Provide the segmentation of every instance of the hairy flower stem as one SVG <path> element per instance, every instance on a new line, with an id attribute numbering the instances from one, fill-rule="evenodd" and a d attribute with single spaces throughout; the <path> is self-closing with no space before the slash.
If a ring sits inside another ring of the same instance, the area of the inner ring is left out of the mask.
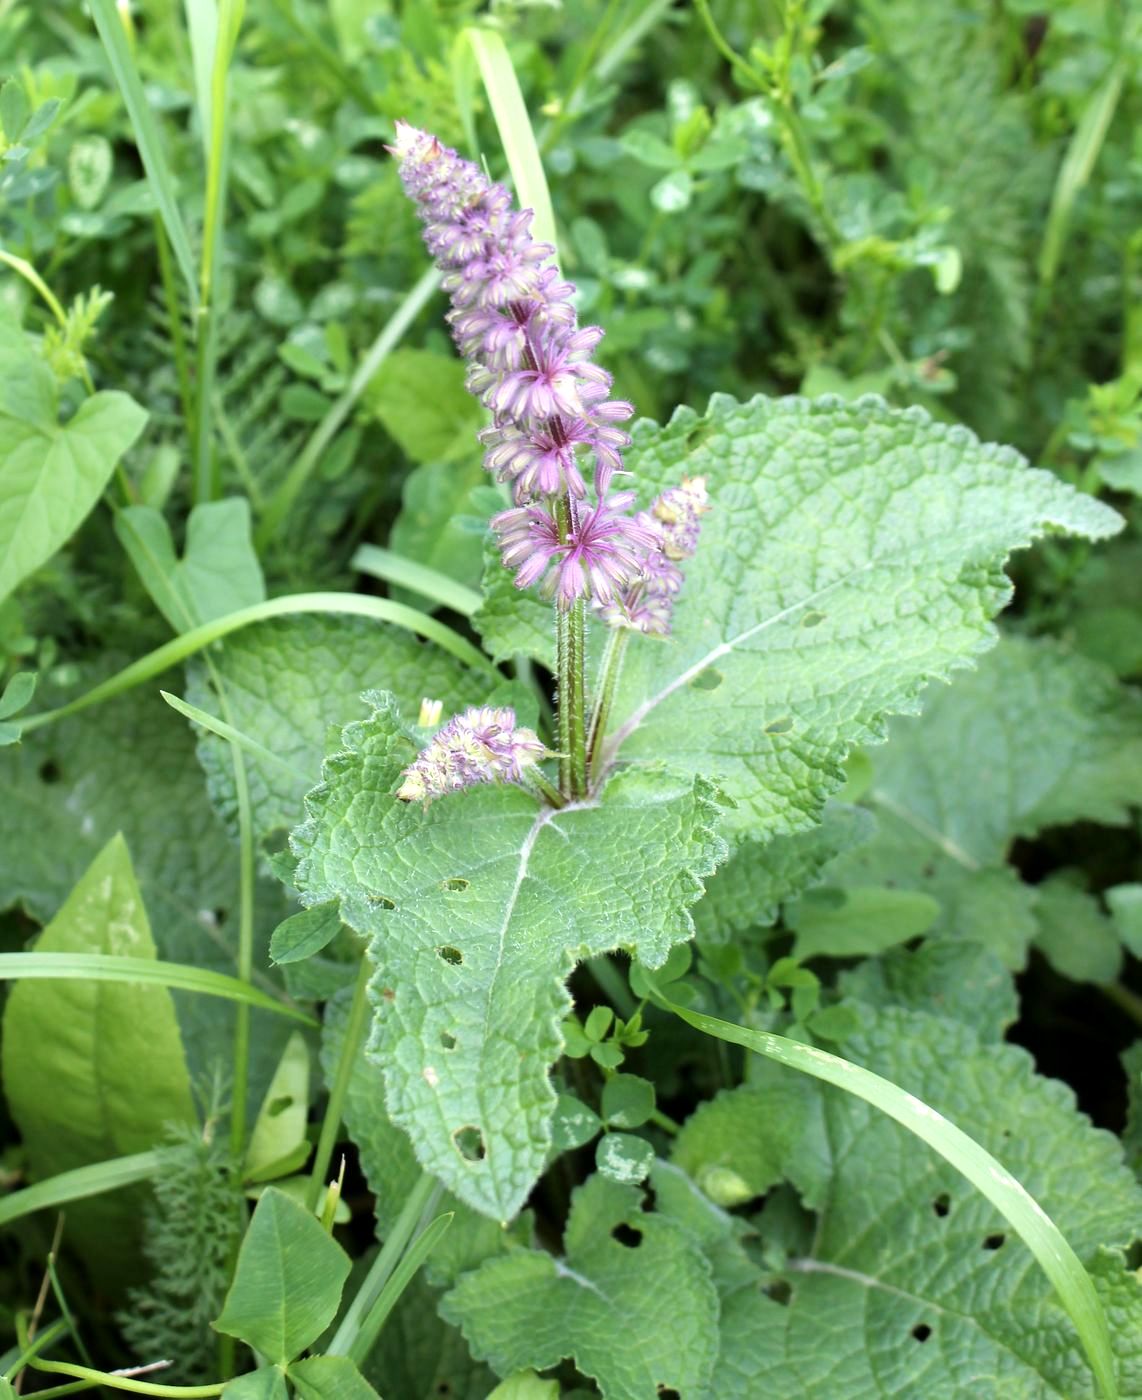
<path id="1" fill-rule="evenodd" d="M 600 669 L 600 676 L 588 733 L 587 746 L 588 780 L 592 786 L 600 775 L 602 750 L 608 721 L 630 634 L 628 628 L 616 628 L 610 632 Z"/>
<path id="2" fill-rule="evenodd" d="M 549 803 L 552 806 L 558 809 L 566 805 L 567 799 L 547 778 L 538 767 L 527 770 L 527 779 Z"/>
<path id="3" fill-rule="evenodd" d="M 572 800 L 582 799 L 587 793 L 585 671 L 585 601 L 578 596 L 569 609 L 557 606 L 556 613 L 558 652 L 558 691 L 560 746 L 560 783 L 563 793 Z M 560 542 L 565 543 L 573 531 L 573 507 L 569 493 L 557 499 L 556 514 Z"/>

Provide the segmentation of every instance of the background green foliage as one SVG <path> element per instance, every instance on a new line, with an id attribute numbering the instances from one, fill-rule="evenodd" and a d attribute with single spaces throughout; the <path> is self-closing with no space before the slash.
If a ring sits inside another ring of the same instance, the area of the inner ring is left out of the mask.
<path id="1" fill-rule="evenodd" d="M 210 1382 L 270 1362 L 227 1386 L 231 1399 L 612 1396 L 957 1396 L 960 1377 L 1011 1397 L 1097 1394 L 1068 1317 L 996 1211 L 899 1127 L 836 1090 L 697 1034 L 656 1007 L 638 951 L 673 1002 L 867 1064 L 949 1116 L 1023 1180 L 1067 1234 L 1108 1310 L 1120 1393 L 1142 1395 L 1142 1306 L 1132 1273 L 1142 1165 L 1142 540 L 1142 24 L 1127 0 L 696 0 L 567 0 L 554 6 L 450 0 L 0 1 L 0 950 L 140 956 L 224 972 L 313 1013 L 311 1027 L 152 984 L 27 980 L 4 997 L 1 1176 L 10 1191 L 89 1168 L 65 1208 L 0 1217 L 0 1373 L 21 1371 L 32 1321 L 52 1358 L 107 1369 L 171 1358 L 159 1383 Z M 412 752 L 423 697 L 452 709 L 492 694 L 544 725 L 552 644 L 546 608 L 511 591 L 484 534 L 501 497 L 479 466 L 480 409 L 465 392 L 417 227 L 383 146 L 403 117 L 505 175 L 502 143 L 465 28 L 479 21 L 507 42 L 551 186 L 561 259 L 620 392 L 645 419 L 632 460 L 644 488 L 667 484 L 703 453 L 725 473 L 674 643 L 630 653 L 615 716 L 621 723 L 700 655 L 711 613 L 736 633 L 828 582 L 829 606 L 640 718 L 625 755 L 672 765 L 620 775 L 616 800 L 567 817 L 605 854 L 637 844 L 636 874 L 570 859 L 552 830 L 533 852 L 552 902 L 515 913 L 511 868 L 535 806 L 488 791 L 423 814 L 379 806 L 392 767 Z M 283 594 L 329 590 L 391 597 L 484 647 L 510 683 L 401 623 L 340 616 L 331 605 L 249 626 L 192 653 L 176 645 L 202 624 Z M 883 730 L 882 718 L 977 646 L 1007 589 L 997 562 L 1045 527 L 1075 531 L 1017 556 L 1000 645 Z M 176 650 L 142 682 L 61 720 L 38 720 L 174 637 Z M 478 962 L 479 919 L 502 908 L 511 979 Z M 515 1055 L 489 1079 L 456 1042 L 492 1027 Z M 373 835 L 424 859 L 382 890 Z M 710 750 L 736 807 L 718 817 L 733 853 L 711 833 Z M 821 498 L 814 464 L 826 458 L 860 507 Z M 866 588 L 830 584 L 852 561 L 877 561 Z M 400 901 L 418 906 L 394 952 L 383 943 Z M 763 399 L 789 393 L 839 396 L 820 410 Z M 368 997 L 358 970 L 365 938 L 381 968 Z M 488 1147 L 515 1154 L 501 1180 L 479 1166 Z M 360 699 L 370 689 L 396 697 L 383 724 Z M 475 871 L 492 873 L 440 939 Z M 195 725 L 161 702 L 160 688 L 196 707 Z M 321 1193 L 345 1156 L 339 1200 Z"/>

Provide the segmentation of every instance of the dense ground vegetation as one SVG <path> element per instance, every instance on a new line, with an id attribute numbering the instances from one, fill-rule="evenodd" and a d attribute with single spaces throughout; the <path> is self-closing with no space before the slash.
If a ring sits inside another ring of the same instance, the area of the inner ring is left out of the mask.
<path id="1" fill-rule="evenodd" d="M 587 0 L 483 7 L 472 0 L 0 0 L 0 974 L 4 979 L 0 1392 L 124 1385 L 110 1370 L 170 1363 L 140 1377 L 155 1393 L 344 1400 L 456 1397 L 1005 1397 L 1142 1395 L 1142 971 L 1142 18 L 1128 0 Z M 487 529 L 509 498 L 482 464 L 487 408 L 468 392 L 416 211 L 388 150 L 403 119 L 512 185 L 577 289 L 578 320 L 606 331 L 598 355 L 637 415 L 626 463 L 640 508 L 699 474 L 710 495 L 669 638 L 634 637 L 611 700 L 605 625 L 586 627 L 586 673 L 615 723 L 575 788 L 568 628 L 535 593 L 513 590 Z M 550 746 L 546 799 L 514 782 L 407 804 L 391 794 L 435 726 L 430 702 L 506 707 Z M 1055 1222 L 1073 1254 L 1009 1180 L 1010 1171 Z"/>

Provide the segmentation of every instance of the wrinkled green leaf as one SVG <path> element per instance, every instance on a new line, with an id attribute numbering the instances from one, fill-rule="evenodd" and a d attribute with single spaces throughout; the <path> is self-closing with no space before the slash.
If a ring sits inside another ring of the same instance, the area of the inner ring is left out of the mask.
<path id="1" fill-rule="evenodd" d="M 229 639 L 214 663 L 224 683 L 230 723 L 256 738 L 294 770 L 248 757 L 247 768 L 255 827 L 262 839 L 296 824 L 302 815 L 305 790 L 317 781 L 331 726 L 341 726 L 361 713 L 361 692 L 379 684 L 393 691 L 414 721 L 423 697 L 443 700 L 445 716 L 487 694 L 487 680 L 474 678 L 459 662 L 437 647 L 423 644 L 404 630 L 353 619 L 314 616 L 266 622 Z M 208 733 L 199 740 L 199 757 L 206 771 L 211 799 L 235 830 L 237 821 L 232 765 L 226 743 Z M 193 666 L 187 698 L 208 711 L 219 704 L 204 666 Z"/>
<path id="2" fill-rule="evenodd" d="M 751 927 L 771 925 L 775 921 L 779 904 L 817 882 L 828 862 L 839 853 L 868 840 L 875 830 L 875 822 L 866 810 L 833 801 L 825 806 L 821 824 L 807 831 L 774 838 L 768 842 L 743 841 L 729 860 L 708 882 L 706 896 L 695 906 L 694 917 L 699 937 L 707 943 L 720 943 Z"/>
<path id="3" fill-rule="evenodd" d="M 915 1011 L 925 1011 L 967 1024 L 984 1041 L 999 1041 L 1018 1015 L 1018 1000 L 1012 976 L 994 952 L 980 944 L 929 940 L 913 951 L 896 949 L 879 958 L 869 959 L 841 975 L 840 987 L 848 995 L 877 1007 L 897 1006 Z"/>
<path id="4" fill-rule="evenodd" d="M 485 649 L 495 662 L 500 662 L 518 655 L 539 661 L 554 673 L 556 668 L 555 645 L 555 628 L 552 603 L 543 601 L 533 589 L 521 591 L 515 587 L 513 573 L 504 567 L 493 537 L 489 534 L 484 545 L 483 584 L 483 602 L 472 618 L 472 624 L 480 634 Z"/>
<path id="5" fill-rule="evenodd" d="M 738 834 L 766 838 L 803 829 L 817 822 L 825 797 L 841 783 L 839 765 L 851 746 L 879 739 L 888 714 L 916 711 L 923 684 L 966 664 L 994 635 L 988 621 L 1011 597 L 1001 566 L 1009 552 L 1050 531 L 1101 538 L 1121 528 L 1118 515 L 1046 473 L 1030 470 L 1012 450 L 979 443 L 966 429 L 933 422 L 921 410 L 894 411 L 874 400 L 755 399 L 744 405 L 717 394 L 704 418 L 680 408 L 665 428 L 637 423 L 629 463 L 646 497 L 688 475 L 706 475 L 712 507 L 677 606 L 671 645 L 630 647 L 615 705 L 615 745 L 627 761 L 669 752 L 672 764 L 717 779 L 739 806 L 726 820 Z"/>
<path id="6" fill-rule="evenodd" d="M 693 933 L 688 908 L 724 849 L 711 828 L 719 813 L 709 784 L 650 767 L 614 776 L 599 803 L 555 813 L 518 788 L 474 788 L 422 809 L 394 799 L 399 773 L 415 754 L 390 697 L 374 696 L 372 717 L 345 730 L 324 768 L 324 783 L 308 797 L 309 820 L 291 838 L 299 862 L 295 880 L 305 899 L 318 903 L 340 897 L 344 920 L 368 938 L 377 973 L 372 990 L 377 1009 L 371 1051 L 384 1065 L 387 1107 L 394 1122 L 410 1133 L 421 1161 L 467 1203 L 501 1221 L 516 1213 L 545 1163 L 556 1096 L 546 1073 L 562 1049 L 558 1026 L 569 1003 L 563 984 L 576 959 L 620 947 L 632 948 L 649 967 L 661 966 L 671 947 Z M 640 879 L 633 883 L 610 859 L 617 843 L 639 851 Z"/>
<path id="7" fill-rule="evenodd" d="M 614 1400 L 656 1400 L 663 1387 L 685 1395 L 706 1393 L 716 1347 L 718 1302 L 706 1260 L 689 1234 L 672 1220 L 643 1209 L 639 1189 L 595 1176 L 574 1192 L 561 1259 L 542 1251 L 518 1250 L 463 1277 L 442 1302 L 442 1315 L 460 1326 L 474 1354 L 505 1375 L 526 1367 L 544 1371 L 569 1355 L 582 1373 L 597 1379 L 601 1394 Z"/>
<path id="8" fill-rule="evenodd" d="M 1126 821 L 1129 803 L 1142 787 L 1142 701 L 1097 663 L 1050 643 L 1008 638 L 971 673 L 933 695 L 921 720 L 894 722 L 889 744 L 873 753 L 874 778 L 865 799 L 877 815 L 878 833 L 873 840 L 843 856 L 830 869 L 830 879 L 844 885 L 894 884 L 930 894 L 943 908 L 932 934 L 985 942 L 1011 967 L 1021 967 L 1035 932 L 1035 894 L 1004 861 L 1012 840 L 1081 819 L 1114 824 Z"/>
<path id="9" fill-rule="evenodd" d="M 757 1292 L 746 1292 L 723 1314 L 722 1349 L 711 1393 L 734 1400 L 795 1384 L 799 1396 L 836 1396 L 839 1375 L 846 1394 L 958 1397 L 963 1376 L 987 1377 L 987 1391 L 1017 1397 L 1093 1397 L 1098 1393 L 1073 1327 L 1046 1281 L 997 1211 L 952 1168 L 919 1149 L 913 1137 L 862 1100 L 816 1081 L 796 1083 L 787 1069 L 754 1061 L 750 1083 L 720 1095 L 687 1123 L 678 1142 L 697 1173 L 732 1154 L 735 1120 L 744 1140 L 728 1164 L 749 1173 L 760 1119 L 777 1143 L 758 1179 L 772 1179 L 776 1170 L 793 1184 L 818 1221 L 803 1251 L 785 1260 L 779 1272 L 792 1291 L 786 1307 Z M 865 1012 L 865 1028 L 844 1045 L 848 1058 L 879 1073 L 951 1119 L 1002 1161 L 1054 1220 L 1091 1272 L 1110 1315 L 1122 1394 L 1130 1394 L 1142 1372 L 1142 1289 L 1115 1249 L 1134 1238 L 1142 1195 L 1122 1162 L 1120 1145 L 1077 1112 L 1069 1089 L 1036 1075 L 1030 1056 L 1018 1048 L 981 1043 L 966 1026 L 896 1008 Z"/>

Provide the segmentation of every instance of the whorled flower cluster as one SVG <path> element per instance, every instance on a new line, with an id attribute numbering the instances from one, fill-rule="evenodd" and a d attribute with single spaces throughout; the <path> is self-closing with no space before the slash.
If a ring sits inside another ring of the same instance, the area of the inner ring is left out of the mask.
<path id="1" fill-rule="evenodd" d="M 531 238 L 532 210 L 514 210 L 509 192 L 429 134 L 398 122 L 395 147 L 403 185 L 422 215 L 425 243 L 444 275 L 443 284 L 454 305 L 448 317 L 458 346 L 469 362 L 468 387 L 492 410 L 493 424 L 480 435 L 486 448 L 485 465 L 501 481 L 510 482 L 516 506 L 492 519 L 507 566 L 516 570 L 518 587 L 542 582 L 564 609 L 585 594 L 604 606 L 638 578 L 642 559 L 655 546 L 648 527 L 630 514 L 631 494 L 607 495 L 630 437 L 617 425 L 632 416 L 632 404 L 608 398 L 612 379 L 592 358 L 603 333 L 599 327 L 579 328 L 571 300 L 576 289 L 562 278 L 554 262 L 554 248 Z M 582 467 L 590 462 L 596 504 L 590 504 Z M 561 527 L 552 503 L 557 497 L 567 498 Z"/>
<path id="2" fill-rule="evenodd" d="M 511 707 L 471 707 L 455 716 L 443 726 L 402 775 L 404 780 L 396 795 L 400 800 L 428 802 L 435 798 L 480 783 L 499 782 L 522 783 L 525 769 L 539 761 L 546 753 L 545 746 L 531 729 L 517 726 L 515 712 Z"/>
<path id="3" fill-rule="evenodd" d="M 639 577 L 616 596 L 598 608 L 601 615 L 611 626 L 628 627 L 646 634 L 663 636 L 669 634 L 674 603 L 684 581 L 680 563 L 696 553 L 701 526 L 701 517 L 710 509 L 705 477 L 684 478 L 680 486 L 668 489 L 656 498 L 648 511 L 639 513 L 635 521 L 655 542 L 643 553 Z"/>

